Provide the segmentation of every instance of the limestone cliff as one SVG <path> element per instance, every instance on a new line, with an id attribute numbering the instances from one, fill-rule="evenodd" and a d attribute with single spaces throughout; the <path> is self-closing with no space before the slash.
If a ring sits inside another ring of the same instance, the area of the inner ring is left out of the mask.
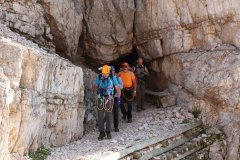
<path id="1" fill-rule="evenodd" d="M 99 61 L 99 63 L 110 62 L 116 59 L 123 54 L 130 53 L 133 47 L 132 45 L 133 35 L 133 31 L 134 13 L 135 9 L 134 4 L 134 0 L 117 0 L 119 1 L 111 0 L 85 0 L 84 13 L 84 29 L 80 41 L 80 47 L 82 48 L 83 52 L 86 56 Z"/>
<path id="2" fill-rule="evenodd" d="M 239 22 L 240 14 L 239 10 L 240 4 L 237 0 L 217 1 L 219 0 L 205 0 L 201 1 L 197 0 L 181 0 L 177 1 L 173 0 L 166 1 L 162 0 L 151 0 L 147 1 L 143 0 L 137 0 L 135 20 L 135 34 L 136 44 L 140 52 L 142 52 L 147 58 L 152 59 L 159 58 L 165 55 L 169 55 L 184 52 L 188 52 L 193 49 L 204 50 L 210 49 L 222 44 L 230 44 L 239 47 L 238 35 L 239 33 Z"/>
<path id="3" fill-rule="evenodd" d="M 1 152 L 0 159 L 9 159 L 10 157 L 8 148 L 9 130 L 9 105 L 13 100 L 13 91 L 10 87 L 10 82 L 7 76 L 5 75 L 4 74 L 2 67 L 0 70 L 0 93 L 1 97 L 0 102 L 0 131 L 1 135 L 0 140 L 0 148 Z"/>
<path id="4" fill-rule="evenodd" d="M 240 56 L 239 47 L 239 27 L 240 11 L 239 13 L 240 4 L 237 0 L 217 1 L 219 0 L 189 1 L 181 0 L 177 1 L 173 0 L 168 1 L 160 0 L 151 0 L 147 1 L 141 0 L 137 0 L 135 18 L 135 44 L 141 54 L 148 60 L 153 71 L 162 75 L 168 80 L 168 87 L 172 89 L 178 98 L 178 105 L 189 107 L 189 109 L 198 109 L 202 111 L 201 117 L 205 124 L 212 126 L 219 125 L 228 137 L 229 148 L 239 148 L 239 121 L 240 114 L 239 105 L 239 89 L 238 82 L 239 76 L 238 72 L 240 64 L 239 61 Z M 228 149 L 226 159 L 238 159 L 237 151 Z M 232 126 L 238 128 L 235 132 Z M 228 121 L 225 114 L 229 116 Z"/>
<path id="5" fill-rule="evenodd" d="M 73 59 L 77 57 L 78 40 L 82 31 L 82 23 L 83 15 L 81 9 L 82 4 L 82 0 L 61 0 L 61 2 L 54 0 L 22 0 L 20 1 L 16 0 L 12 1 L 6 0 L 0 0 L 0 23 L 7 24 L 11 28 L 30 37 L 34 41 L 46 47 L 51 48 L 55 48 L 58 53 L 63 56 Z"/>
<path id="6" fill-rule="evenodd" d="M 68 61 L 54 54 L 50 54 L 40 48 L 36 45 L 17 35 L 12 33 L 7 29 L 1 26 L 0 39 L 1 73 L 1 123 L 1 143 L 6 145 L 0 147 L 4 149 L 4 154 L 8 152 L 13 153 L 17 153 L 22 155 L 30 150 L 34 150 L 42 145 L 47 146 L 61 146 L 79 138 L 83 135 L 83 121 L 85 109 L 83 100 L 84 96 L 83 76 L 83 72 L 81 68 L 73 65 Z M 2 153 L 0 159 L 8 159 Z"/>

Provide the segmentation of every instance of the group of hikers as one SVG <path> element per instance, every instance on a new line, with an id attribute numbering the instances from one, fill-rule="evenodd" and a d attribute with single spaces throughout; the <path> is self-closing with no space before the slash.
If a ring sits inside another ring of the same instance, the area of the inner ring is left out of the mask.
<path id="1" fill-rule="evenodd" d="M 139 57 L 136 65 L 131 68 L 128 63 L 122 63 L 119 73 L 116 73 L 115 67 L 111 66 L 105 65 L 99 69 L 101 72 L 96 79 L 95 85 L 95 89 L 97 92 L 97 103 L 98 125 L 100 134 L 97 140 L 103 140 L 107 135 L 107 140 L 112 138 L 111 134 L 112 114 L 113 118 L 114 130 L 115 132 L 119 132 L 118 123 L 119 125 L 119 108 L 121 108 L 122 115 L 122 119 L 127 120 L 128 124 L 132 122 L 132 103 L 136 96 L 137 102 L 137 111 L 139 112 L 145 109 L 144 106 L 145 82 L 146 77 L 149 73 L 146 66 L 143 65 L 143 61 L 142 57 Z M 105 130 L 104 123 L 106 120 L 106 128 Z M 127 106 L 124 105 L 127 104 Z"/>

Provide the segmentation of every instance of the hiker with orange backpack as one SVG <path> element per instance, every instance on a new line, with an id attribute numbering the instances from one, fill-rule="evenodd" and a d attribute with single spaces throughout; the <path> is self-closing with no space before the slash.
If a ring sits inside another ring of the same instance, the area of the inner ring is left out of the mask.
<path id="1" fill-rule="evenodd" d="M 150 75 L 149 74 L 147 67 L 143 64 L 143 58 L 141 57 L 139 57 L 137 61 L 137 64 L 133 67 L 133 71 L 135 74 L 137 81 L 137 111 L 140 112 L 141 110 L 145 110 L 144 106 L 145 84 L 146 76 Z"/>
<path id="2" fill-rule="evenodd" d="M 123 84 L 122 95 L 122 104 L 121 109 L 123 116 L 122 118 L 125 120 L 128 119 L 128 123 L 131 123 L 132 121 L 132 100 L 133 102 L 135 95 L 136 97 L 136 85 L 135 76 L 133 72 L 129 70 L 130 67 L 128 63 L 123 63 L 121 72 L 119 72 L 119 76 L 122 80 Z M 127 103 L 127 111 L 124 105 L 124 103 Z"/>

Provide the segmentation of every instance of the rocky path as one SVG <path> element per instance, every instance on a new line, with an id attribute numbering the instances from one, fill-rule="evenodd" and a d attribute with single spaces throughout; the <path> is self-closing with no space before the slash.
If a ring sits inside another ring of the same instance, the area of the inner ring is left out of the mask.
<path id="1" fill-rule="evenodd" d="M 133 114 L 133 123 L 130 124 L 123 121 L 121 121 L 119 126 L 120 132 L 116 133 L 114 132 L 112 133 L 113 139 L 100 141 L 97 140 L 98 132 L 96 128 L 93 131 L 87 132 L 85 136 L 80 140 L 59 148 L 53 148 L 53 152 L 46 160 L 67 160 L 90 159 L 101 159 L 100 157 L 104 155 L 114 153 L 112 152 L 122 150 L 131 146 L 137 143 L 150 138 L 155 137 L 170 131 L 178 128 L 187 124 L 183 122 L 188 122 L 193 119 L 193 115 L 186 110 L 178 107 L 164 108 L 159 109 L 154 106 L 150 104 L 146 104 L 147 108 L 145 111 L 139 113 L 135 112 Z M 189 119 L 188 121 L 185 119 Z"/>

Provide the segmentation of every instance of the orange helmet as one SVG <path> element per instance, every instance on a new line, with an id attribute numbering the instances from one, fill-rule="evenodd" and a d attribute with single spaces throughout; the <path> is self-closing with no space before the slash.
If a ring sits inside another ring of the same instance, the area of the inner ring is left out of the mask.
<path id="1" fill-rule="evenodd" d="M 122 67 L 125 68 L 129 68 L 130 67 L 128 63 L 123 63 Z"/>

